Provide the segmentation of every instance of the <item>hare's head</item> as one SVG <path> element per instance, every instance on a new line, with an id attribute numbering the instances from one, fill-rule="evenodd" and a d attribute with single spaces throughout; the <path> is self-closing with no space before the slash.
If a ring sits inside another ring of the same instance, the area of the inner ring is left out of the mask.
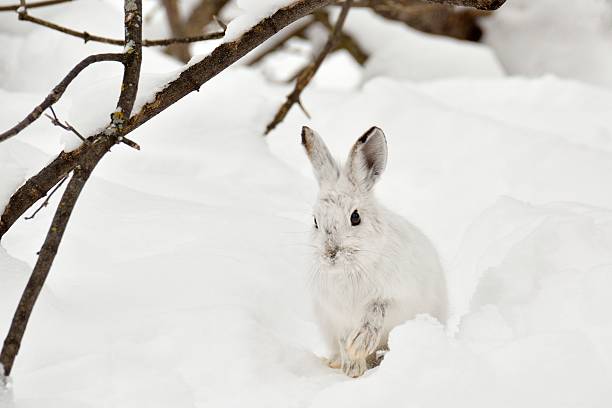
<path id="1" fill-rule="evenodd" d="M 368 259 L 377 258 L 384 241 L 384 226 L 382 213 L 373 196 L 372 189 L 386 167 L 387 155 L 387 146 L 385 136 L 381 129 L 374 127 L 358 138 L 351 150 L 346 163 L 342 167 L 334 160 L 325 144 L 319 135 L 308 127 L 302 129 L 302 143 L 311 162 L 320 188 L 318 200 L 314 208 L 314 240 L 323 264 L 330 266 L 353 264 L 362 264 Z"/>

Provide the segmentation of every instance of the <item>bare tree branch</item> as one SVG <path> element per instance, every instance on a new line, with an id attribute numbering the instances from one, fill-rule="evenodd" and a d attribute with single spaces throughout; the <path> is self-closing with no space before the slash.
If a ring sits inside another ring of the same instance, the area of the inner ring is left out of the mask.
<path id="1" fill-rule="evenodd" d="M 124 40 L 109 38 L 90 34 L 86 31 L 80 32 L 30 15 L 25 11 L 19 13 L 19 20 L 26 21 L 75 37 L 83 39 L 86 44 L 89 41 L 121 46 L 126 44 Z M 223 38 L 225 34 L 225 30 L 202 35 L 188 37 L 183 37 L 155 40 L 143 40 L 141 45 L 146 47 L 157 46 L 166 46 L 177 43 L 183 44 L 210 40 Z"/>
<path id="2" fill-rule="evenodd" d="M 478 18 L 488 15 L 490 11 L 465 7 L 461 8 L 453 5 L 455 1 L 448 2 L 428 0 L 357 0 L 353 7 L 369 8 L 378 14 L 388 19 L 402 22 L 420 31 L 432 34 L 442 35 L 464 40 L 479 41 L 482 35 L 482 30 L 478 23 Z M 336 2 L 335 5 L 342 5 L 342 2 Z"/>
<path id="3" fill-rule="evenodd" d="M 449 5 L 469 7 L 484 10 L 495 10 L 501 7 L 507 0 L 422 0 L 425 2 Z M 366 7 L 370 8 L 377 5 L 385 5 L 393 4 L 404 5 L 411 0 L 355 0 L 353 7 Z M 348 0 L 335 0 L 333 4 L 338 5 L 342 5 Z"/>
<path id="4" fill-rule="evenodd" d="M 62 197 L 31 276 L 21 298 L 0 354 L 0 363 L 4 367 L 5 375 L 9 376 L 19 350 L 30 316 L 47 277 L 54 260 L 72 212 L 82 190 L 94 169 L 99 162 L 114 144 L 121 141 L 122 137 L 119 133 L 122 129 L 124 121 L 128 118 L 131 113 L 137 94 L 142 58 L 142 0 L 124 0 L 126 52 L 124 73 L 120 95 L 116 110 L 111 116 L 112 120 L 103 135 L 99 135 L 89 144 L 81 145 L 86 146 L 83 157 L 75 167 L 73 175 Z"/>
<path id="5" fill-rule="evenodd" d="M 74 169 L 87 149 L 87 145 L 83 144 L 76 150 L 69 152 L 62 152 L 49 164 L 38 173 L 26 181 L 11 197 L 0 218 L 0 239 L 19 218 L 33 205 L 39 200 L 46 195 L 49 190 Z"/>
<path id="6" fill-rule="evenodd" d="M 66 76 L 36 108 L 24 119 L 12 128 L 0 134 L 0 143 L 16 135 L 40 117 L 45 110 L 53 105 L 62 97 L 68 86 L 85 68 L 94 63 L 107 61 L 124 62 L 125 58 L 125 54 L 113 53 L 108 54 L 99 54 L 90 56 L 84 59 L 71 70 Z"/>
<path id="7" fill-rule="evenodd" d="M 143 40 L 142 45 L 143 47 L 160 46 L 168 46 L 174 44 L 187 44 L 204 41 L 219 39 L 223 38 L 225 35 L 225 28 L 223 31 L 219 31 L 196 36 L 191 36 L 174 38 L 155 40 Z"/>
<path id="8" fill-rule="evenodd" d="M 501 7 L 507 0 L 426 0 L 426 1 L 434 3 L 452 5 L 459 6 L 470 7 L 482 10 L 495 10 Z"/>
<path id="9" fill-rule="evenodd" d="M 64 3 L 71 2 L 74 0 L 46 0 L 37 2 L 27 3 L 27 8 L 37 8 L 49 6 Z M 0 6 L 0 12 L 9 11 L 17 11 L 21 6 L 21 4 L 15 4 L 11 5 L 5 6 Z"/>
<path id="10" fill-rule="evenodd" d="M 307 116 L 309 116 L 305 109 L 303 108 L 300 97 L 302 92 L 308 85 L 320 67 L 327 56 L 334 48 L 338 42 L 342 29 L 350 8 L 352 4 L 352 0 L 346 0 L 344 4 L 335 26 L 329 36 L 328 40 L 323 48 L 312 63 L 307 66 L 300 74 L 297 79 L 294 89 L 287 97 L 285 102 L 278 110 L 274 118 L 267 126 L 265 133 L 266 135 L 275 128 L 278 124 L 282 122 L 292 107 L 296 103 L 300 106 Z"/>

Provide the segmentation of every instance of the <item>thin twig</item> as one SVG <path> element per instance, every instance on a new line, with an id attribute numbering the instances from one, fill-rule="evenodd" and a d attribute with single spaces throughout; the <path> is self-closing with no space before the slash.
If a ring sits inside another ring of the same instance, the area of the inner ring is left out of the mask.
<path id="1" fill-rule="evenodd" d="M 84 59 L 71 70 L 66 76 L 36 108 L 14 127 L 0 134 L 0 143 L 16 135 L 40 117 L 45 110 L 54 104 L 62 97 L 68 86 L 80 73 L 84 69 L 90 65 L 99 62 L 107 61 L 124 62 L 125 58 L 125 54 L 114 53 L 110 54 L 102 54 L 92 55 Z"/>
<path id="2" fill-rule="evenodd" d="M 126 145 L 136 150 L 140 151 L 141 149 L 140 145 L 139 144 L 124 136 L 122 137 L 121 138 L 121 142 Z"/>
<path id="3" fill-rule="evenodd" d="M 79 162 L 88 149 L 89 145 L 83 144 L 78 148 L 70 152 L 61 152 L 54 160 L 35 175 L 28 179 L 11 197 L 0 218 L 0 239 L 9 229 L 26 211 L 43 197 L 54 186 L 64 177 L 72 171 Z"/>
<path id="4" fill-rule="evenodd" d="M 218 26 L 222 28 L 224 32 L 227 30 L 227 24 L 220 19 L 217 15 L 213 15 L 213 19 L 217 24 Z"/>
<path id="5" fill-rule="evenodd" d="M 27 216 L 23 218 L 26 220 L 30 220 L 34 218 L 37 214 L 37 213 L 48 205 L 51 198 L 58 189 L 62 186 L 64 182 L 68 179 L 69 175 L 65 175 L 60 181 L 46 196 L 46 198 L 42 204 L 35 210 L 31 216 Z"/>
<path id="6" fill-rule="evenodd" d="M 155 40 L 143 40 L 142 44 L 144 47 L 157 46 L 167 46 L 173 44 L 185 44 L 203 41 L 219 39 L 223 38 L 225 34 L 225 30 L 221 31 L 205 34 L 197 36 L 193 36 L 178 38 L 174 38 Z"/>
<path id="7" fill-rule="evenodd" d="M 293 105 L 297 103 L 308 116 L 301 101 L 301 95 L 304 89 L 307 87 L 329 53 L 334 49 L 339 39 L 345 21 L 352 4 L 352 0 L 346 0 L 343 6 L 337 21 L 325 45 L 313 62 L 306 67 L 300 74 L 297 79 L 294 89 L 287 97 L 285 102 L 278 110 L 274 118 L 267 126 L 265 132 L 266 135 L 284 120 Z"/>
<path id="8" fill-rule="evenodd" d="M 33 8 L 37 8 L 55 5 L 63 3 L 71 2 L 74 0 L 46 0 L 37 2 L 27 3 L 27 9 Z M 17 11 L 22 4 L 14 4 L 12 5 L 4 6 L 0 6 L 0 12 L 11 11 Z"/>
<path id="9" fill-rule="evenodd" d="M 66 124 L 62 124 L 57 117 L 57 116 L 52 106 L 50 106 L 50 109 L 53 115 L 53 117 L 52 117 L 47 114 L 45 114 L 46 117 L 50 119 L 53 125 L 58 126 L 67 131 L 74 133 L 82 142 L 86 143 L 87 141 L 78 131 L 67 122 L 64 123 Z"/>
<path id="10" fill-rule="evenodd" d="M 109 38 L 91 34 L 85 31 L 77 31 L 67 27 L 62 26 L 46 20 L 31 16 L 24 11 L 19 13 L 19 20 L 26 21 L 75 37 L 83 39 L 85 43 L 90 41 L 121 46 L 125 46 L 126 42 L 124 40 Z M 197 36 L 152 40 L 143 40 L 142 45 L 146 47 L 159 46 L 165 46 L 176 43 L 191 43 L 217 39 L 223 38 L 225 34 L 225 30 Z"/>

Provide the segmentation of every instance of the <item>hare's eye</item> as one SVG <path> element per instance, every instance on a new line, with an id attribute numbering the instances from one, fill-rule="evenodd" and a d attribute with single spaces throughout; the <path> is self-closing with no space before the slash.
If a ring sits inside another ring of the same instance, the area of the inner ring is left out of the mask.
<path id="1" fill-rule="evenodd" d="M 316 229 L 318 229 L 318 225 L 317 222 L 316 217 L 313 217 L 314 221 L 314 225 Z"/>
<path id="2" fill-rule="evenodd" d="M 361 223 L 361 219 L 359 214 L 357 210 L 356 210 L 352 213 L 351 218 L 351 222 L 352 226 L 356 226 L 360 224 Z"/>

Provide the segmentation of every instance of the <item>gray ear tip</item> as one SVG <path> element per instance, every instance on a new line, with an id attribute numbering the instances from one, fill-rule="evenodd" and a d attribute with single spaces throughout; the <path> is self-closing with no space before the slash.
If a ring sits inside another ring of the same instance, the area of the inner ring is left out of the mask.
<path id="1" fill-rule="evenodd" d="M 386 144 L 386 137 L 382 129 L 376 126 L 373 126 L 361 136 L 358 140 L 362 144 L 367 142 L 372 136 L 377 135 L 381 137 L 382 137 Z"/>
<path id="2" fill-rule="evenodd" d="M 302 127 L 301 136 L 301 141 L 302 145 L 306 146 L 307 142 L 307 135 L 308 133 L 312 133 L 312 131 L 309 127 L 305 126 Z"/>

